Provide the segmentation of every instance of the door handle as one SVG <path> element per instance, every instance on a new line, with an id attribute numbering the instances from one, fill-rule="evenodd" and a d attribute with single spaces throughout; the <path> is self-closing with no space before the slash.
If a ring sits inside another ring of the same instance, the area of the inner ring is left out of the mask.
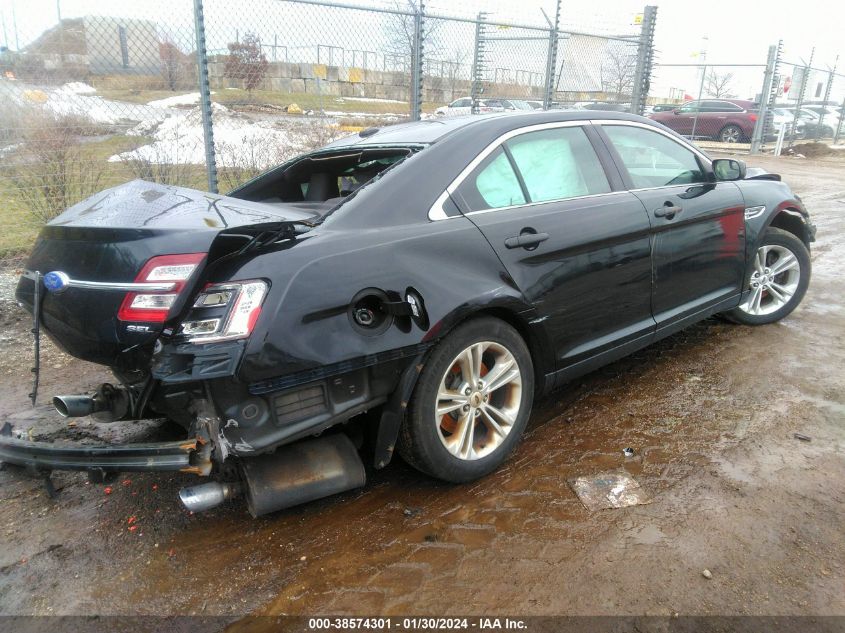
<path id="1" fill-rule="evenodd" d="M 550 235 L 547 233 L 523 232 L 518 236 L 510 237 L 505 239 L 504 243 L 506 248 L 510 249 L 517 248 L 522 248 L 531 249 L 535 248 L 541 243 L 549 239 Z"/>
<path id="2" fill-rule="evenodd" d="M 674 218 L 676 214 L 682 212 L 683 208 L 680 206 L 673 205 L 671 202 L 667 201 L 663 206 L 656 209 L 653 211 L 655 217 L 665 217 L 668 221 Z"/>

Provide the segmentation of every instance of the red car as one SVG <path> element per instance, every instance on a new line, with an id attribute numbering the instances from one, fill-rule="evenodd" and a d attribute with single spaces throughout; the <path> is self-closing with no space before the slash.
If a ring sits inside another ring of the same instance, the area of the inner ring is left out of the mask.
<path id="1" fill-rule="evenodd" d="M 757 119 L 758 104 L 752 101 L 731 99 L 707 99 L 687 102 L 673 110 L 653 113 L 648 117 L 687 137 L 708 138 L 728 143 L 750 142 Z"/>

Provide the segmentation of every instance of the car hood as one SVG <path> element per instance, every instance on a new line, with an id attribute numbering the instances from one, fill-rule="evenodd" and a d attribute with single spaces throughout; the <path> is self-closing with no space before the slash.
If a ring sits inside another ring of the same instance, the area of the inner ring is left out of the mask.
<path id="1" fill-rule="evenodd" d="M 106 190 L 72 206 L 49 223 L 51 227 L 100 227 L 114 229 L 133 228 L 137 229 L 220 230 L 239 226 L 287 221 L 307 221 L 316 219 L 316 212 L 299 208 L 291 204 L 253 202 L 176 186 L 150 183 L 140 179 Z"/>

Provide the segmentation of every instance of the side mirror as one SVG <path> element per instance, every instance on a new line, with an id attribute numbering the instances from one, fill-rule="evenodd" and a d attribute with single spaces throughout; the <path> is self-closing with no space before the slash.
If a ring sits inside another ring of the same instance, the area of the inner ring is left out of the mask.
<path id="1" fill-rule="evenodd" d="M 747 169 L 744 161 L 732 159 L 715 159 L 712 164 L 713 170 L 717 181 L 730 181 L 741 180 L 745 178 Z"/>
<path id="2" fill-rule="evenodd" d="M 673 114 L 677 115 L 681 113 L 681 110 L 678 108 L 676 108 L 672 110 Z"/>

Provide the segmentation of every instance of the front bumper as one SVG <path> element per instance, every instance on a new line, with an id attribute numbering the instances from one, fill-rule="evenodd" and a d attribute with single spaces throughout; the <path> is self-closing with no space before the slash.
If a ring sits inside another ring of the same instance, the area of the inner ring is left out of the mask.
<path id="1" fill-rule="evenodd" d="M 0 432 L 0 462 L 19 465 L 41 471 L 60 470 L 115 472 L 173 471 L 196 472 L 191 458 L 197 453 L 198 440 L 117 445 L 82 445 L 67 443 L 34 442 L 16 438 L 11 435 L 11 427 L 7 423 Z"/>

